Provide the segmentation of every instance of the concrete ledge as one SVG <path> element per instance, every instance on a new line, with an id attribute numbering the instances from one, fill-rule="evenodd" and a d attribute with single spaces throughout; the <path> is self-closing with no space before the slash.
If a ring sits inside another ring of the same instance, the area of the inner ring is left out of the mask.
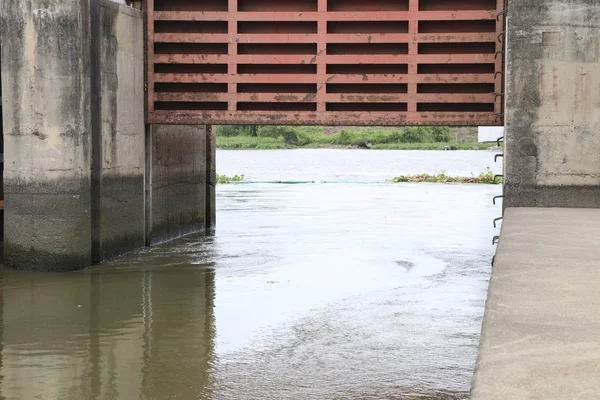
<path id="1" fill-rule="evenodd" d="M 600 186 L 523 186 L 506 183 L 504 186 L 505 202 L 505 207 L 543 207 L 582 208 L 600 208 Z"/>
<path id="2" fill-rule="evenodd" d="M 6 267 L 23 270 L 38 271 L 64 272 L 82 269 L 90 266 L 91 260 L 91 220 L 89 216 L 89 185 L 88 190 L 80 193 L 39 193 L 35 194 L 21 193 L 5 193 L 7 207 L 5 211 L 5 230 L 10 233 L 5 237 L 4 253 L 4 263 Z"/>
<path id="3" fill-rule="evenodd" d="M 585 400 L 600 399 L 600 244 L 600 210 L 552 208 L 508 208 L 505 213 L 501 237 L 492 274 L 486 307 L 479 354 L 472 392 L 472 400 L 565 400 L 570 399 Z"/>

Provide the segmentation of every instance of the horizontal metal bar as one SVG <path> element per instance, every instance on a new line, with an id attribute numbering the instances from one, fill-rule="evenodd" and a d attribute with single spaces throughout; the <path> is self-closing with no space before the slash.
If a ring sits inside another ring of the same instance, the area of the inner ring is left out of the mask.
<path id="1" fill-rule="evenodd" d="M 419 78 L 413 83 L 495 83 L 495 79 L 493 74 L 420 74 L 415 76 Z"/>
<path id="2" fill-rule="evenodd" d="M 156 111 L 149 112 L 149 123 L 182 124 L 248 124 L 275 125 L 279 124 L 296 125 L 323 125 L 384 126 L 407 125 L 447 125 L 452 126 L 475 125 L 500 126 L 502 122 L 494 118 L 493 113 L 466 112 L 462 113 L 430 112 L 425 113 L 411 112 L 312 112 L 244 111 Z"/>
<path id="3" fill-rule="evenodd" d="M 315 64 L 319 63 L 336 64 L 414 64 L 418 63 L 427 64 L 459 64 L 482 63 L 494 63 L 494 54 L 421 54 L 417 55 L 397 54 L 365 54 L 343 55 L 308 55 L 286 54 L 250 54 L 238 55 L 216 54 L 155 54 L 154 63 L 177 64 L 214 64 L 225 63 L 248 64 Z"/>
<path id="4" fill-rule="evenodd" d="M 330 55 L 322 56 L 327 64 L 395 64 L 393 63 L 415 64 L 419 63 L 424 64 L 450 64 L 483 63 L 494 63 L 494 56 L 489 54 L 418 54 L 411 55 L 401 54 L 397 55 L 379 54 L 362 55 Z"/>
<path id="5" fill-rule="evenodd" d="M 425 103 L 494 103 L 494 94 L 463 94 L 449 93 L 418 94 L 396 93 L 345 93 L 341 94 L 329 93 L 217 93 L 191 92 L 161 92 L 155 94 L 156 101 L 175 102 L 222 101 L 257 102 L 299 102 L 304 103 L 325 102 L 348 103 L 406 103 L 410 102 Z"/>
<path id="6" fill-rule="evenodd" d="M 443 11 L 389 11 L 383 12 L 377 11 L 327 12 L 275 12 L 271 11 L 253 12 L 230 12 L 226 11 L 218 12 L 186 11 L 154 11 L 154 20 L 163 21 L 278 21 L 399 21 L 422 20 L 433 21 L 444 20 L 496 20 L 496 10 L 445 10 Z"/>
<path id="7" fill-rule="evenodd" d="M 174 73 L 155 73 L 156 82 L 169 83 L 316 83 L 318 79 L 317 75 L 303 74 L 305 75 L 291 74 L 271 74 L 249 75 L 235 74 L 231 75 L 225 74 L 196 74 Z"/>
<path id="8" fill-rule="evenodd" d="M 445 34 L 418 34 L 398 33 L 372 34 L 354 33 L 321 35 L 317 34 L 282 34 L 278 33 L 260 34 L 239 34 L 233 35 L 222 33 L 217 34 L 203 33 L 158 33 L 153 36 L 156 43 L 246 43 L 284 44 L 307 43 L 405 43 L 413 42 L 428 43 L 473 43 L 494 42 L 496 33 L 467 33 Z"/>
<path id="9" fill-rule="evenodd" d="M 221 93 L 188 92 L 155 92 L 155 100 L 161 102 L 226 102 L 236 98 L 237 94 Z"/>
<path id="10" fill-rule="evenodd" d="M 420 74 L 416 75 L 402 74 L 329 74 L 325 75 L 309 74 L 214 74 L 166 73 L 155 73 L 155 82 L 164 83 L 291 83 L 320 83 L 325 82 L 331 84 L 374 84 L 385 83 L 389 84 L 428 83 L 495 83 L 494 74 Z"/>

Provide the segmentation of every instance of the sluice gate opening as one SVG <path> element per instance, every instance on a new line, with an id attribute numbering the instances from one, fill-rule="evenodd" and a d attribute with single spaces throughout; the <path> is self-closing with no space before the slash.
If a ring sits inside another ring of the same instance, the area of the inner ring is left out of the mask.
<path id="1" fill-rule="evenodd" d="M 205 0 L 149 0 L 147 4 L 148 30 L 148 90 L 147 123 L 169 124 L 398 125 L 503 125 L 503 63 L 504 0 Z"/>

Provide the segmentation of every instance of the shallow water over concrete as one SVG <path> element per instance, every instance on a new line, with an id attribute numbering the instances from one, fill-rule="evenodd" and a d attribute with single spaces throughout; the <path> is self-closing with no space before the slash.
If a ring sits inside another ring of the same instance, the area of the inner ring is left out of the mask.
<path id="1" fill-rule="evenodd" d="M 492 196 L 500 193 L 498 186 L 376 183 L 393 176 L 418 172 L 438 172 L 439 157 L 448 157 L 443 169 L 450 174 L 478 173 L 492 165 L 492 152 L 382 152 L 324 150 L 297 152 L 218 152 L 219 173 L 243 173 L 252 180 L 335 180 L 361 183 L 283 185 L 258 183 L 218 187 L 218 229 L 213 237 L 190 237 L 168 245 L 148 249 L 94 269 L 72 274 L 35 274 L 4 270 L 2 281 L 2 333 L 1 396 L 7 399 L 332 399 L 467 399 L 471 382 L 493 252 L 490 239 L 495 233 L 491 221 L 501 211 L 490 204 Z M 420 153 L 423 165 L 435 165 L 432 169 L 413 170 Z M 297 169 L 307 157 L 313 161 L 304 175 Z"/>

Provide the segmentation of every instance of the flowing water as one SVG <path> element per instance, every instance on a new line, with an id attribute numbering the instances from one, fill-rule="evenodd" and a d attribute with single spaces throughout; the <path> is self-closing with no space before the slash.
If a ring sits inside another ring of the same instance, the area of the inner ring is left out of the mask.
<path id="1" fill-rule="evenodd" d="M 167 245 L 147 249 L 93 269 L 71 274 L 38 274 L 4 270 L 2 281 L 0 399 L 253 399 L 430 399 L 467 399 L 475 362 L 493 251 L 491 239 L 496 233 L 491 221 L 500 211 L 490 200 L 501 191 L 497 185 L 386 184 L 393 176 L 427 172 L 469 176 L 494 166 L 491 152 L 424 152 L 336 150 L 295 150 L 291 151 L 218 151 L 218 173 L 245 174 L 247 182 L 217 187 L 218 228 L 214 236 L 192 236 Z"/>

